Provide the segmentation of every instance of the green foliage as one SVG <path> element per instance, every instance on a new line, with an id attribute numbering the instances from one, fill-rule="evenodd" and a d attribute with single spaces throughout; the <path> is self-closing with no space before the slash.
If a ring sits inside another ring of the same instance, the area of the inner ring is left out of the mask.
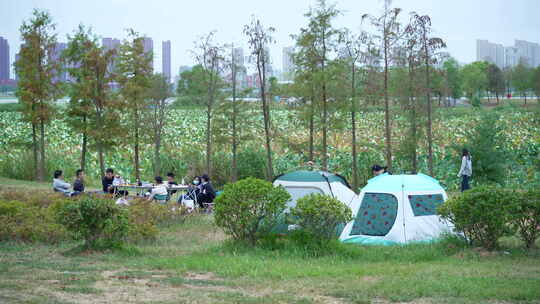
<path id="1" fill-rule="evenodd" d="M 275 225 L 279 217 L 282 213 L 290 196 L 284 188 L 280 187 L 275 187 L 269 182 L 263 180 L 252 178 L 248 178 L 232 184 L 226 184 L 223 193 L 215 199 L 215 214 L 214 214 L 216 225 L 221 228 L 235 240 L 248 242 L 254 245 L 260 237 L 268 234 Z"/>
<path id="2" fill-rule="evenodd" d="M 129 239 L 133 241 L 148 240 L 154 240 L 157 236 L 159 232 L 157 225 L 170 217 L 168 206 L 167 206 L 143 199 L 131 201 L 129 207 L 129 220 L 130 224 L 129 235 Z"/>
<path id="3" fill-rule="evenodd" d="M 245 148 L 238 152 L 238 178 L 242 179 L 250 177 L 261 179 L 265 179 L 266 165 L 264 151 L 251 148 Z"/>
<path id="4" fill-rule="evenodd" d="M 501 188 L 493 187 L 479 187 L 472 190 L 466 191 L 459 195 L 450 199 L 440 206 L 438 210 L 441 217 L 452 222 L 457 230 L 463 232 L 466 237 L 475 244 L 490 250 L 497 248 L 498 239 L 503 236 L 508 235 L 510 230 L 507 225 L 510 219 L 509 206 L 512 199 L 510 192 Z"/>
<path id="5" fill-rule="evenodd" d="M 50 206 L 35 204 L 30 204 L 26 202 L 5 200 L 5 198 L 0 201 L 0 234 L 0 241 L 11 240 L 30 242 L 36 242 L 55 243 L 59 241 L 68 239 L 69 235 L 65 228 L 55 222 L 55 207 L 66 202 L 61 200 L 56 204 Z"/>
<path id="6" fill-rule="evenodd" d="M 474 129 L 469 130 L 467 138 L 467 146 L 472 156 L 473 166 L 473 177 L 476 182 L 483 184 L 495 183 L 502 184 L 505 182 L 505 172 L 506 162 L 509 156 L 504 148 L 504 139 L 502 135 L 503 130 L 497 122 L 500 118 L 499 114 L 492 112 L 484 111 L 482 114 L 479 122 Z"/>
<path id="7" fill-rule="evenodd" d="M 481 106 L 481 101 L 479 96 L 478 95 L 474 95 L 471 99 L 471 105 L 476 108 L 480 108 Z"/>
<path id="8" fill-rule="evenodd" d="M 76 239 L 81 239 L 85 241 L 85 245 L 89 248 L 97 248 L 101 247 L 106 248 L 116 247 L 123 244 L 130 229 L 129 216 L 128 211 L 119 206 L 114 204 L 114 202 L 110 200 L 85 197 L 78 201 L 65 205 L 57 215 L 58 222 L 65 226 L 67 230 L 71 231 L 74 235 Z"/>
<path id="9" fill-rule="evenodd" d="M 499 67 L 494 64 L 490 64 L 488 67 L 487 71 L 488 83 L 488 89 L 492 92 L 496 94 L 497 96 L 504 95 L 505 87 L 505 82 L 504 75 L 502 71 Z"/>
<path id="10" fill-rule="evenodd" d="M 514 89 L 521 93 L 521 95 L 526 97 L 527 91 L 533 87 L 532 83 L 533 73 L 532 69 L 527 66 L 521 59 L 520 62 L 513 68 L 512 73 L 512 77 L 511 82 Z"/>
<path id="11" fill-rule="evenodd" d="M 23 111 L 23 105 L 20 103 L 7 103 L 5 104 L 0 104 L 0 112 L 19 112 Z"/>
<path id="12" fill-rule="evenodd" d="M 511 220 L 510 222 L 512 227 L 517 231 L 528 249 L 534 246 L 536 240 L 540 234 L 539 226 L 540 228 L 540 190 L 537 188 L 524 191 L 515 191 L 511 194 L 512 202 L 510 206 Z"/>
<path id="13" fill-rule="evenodd" d="M 205 105 L 206 88 L 204 84 L 204 80 L 206 76 L 203 66 L 199 64 L 187 71 L 182 72 L 178 81 L 176 91 L 178 98 L 178 102 L 183 105 Z"/>
<path id="14" fill-rule="evenodd" d="M 461 72 L 461 76 L 463 80 L 463 89 L 465 90 L 467 97 L 471 98 L 476 95 L 480 94 L 486 90 L 488 85 L 487 71 L 488 63 L 484 61 L 478 61 L 466 65 L 462 68 Z"/>
<path id="15" fill-rule="evenodd" d="M 532 83 L 532 87 L 537 97 L 540 97 L 540 66 L 536 68 L 533 73 Z"/>
<path id="16" fill-rule="evenodd" d="M 452 98 L 456 99 L 461 98 L 463 90 L 462 89 L 463 85 L 463 81 L 462 77 L 460 73 L 460 68 L 458 62 L 454 58 L 450 58 L 443 63 L 443 68 L 445 72 L 449 88 L 451 93 L 450 94 Z"/>
<path id="17" fill-rule="evenodd" d="M 319 240 L 326 241 L 337 237 L 336 230 L 339 224 L 345 224 L 352 219 L 352 214 L 350 208 L 338 200 L 330 196 L 319 194 L 310 194 L 299 199 L 295 208 L 291 209 L 291 215 L 296 219 L 296 223 L 305 231 L 312 235 Z"/>

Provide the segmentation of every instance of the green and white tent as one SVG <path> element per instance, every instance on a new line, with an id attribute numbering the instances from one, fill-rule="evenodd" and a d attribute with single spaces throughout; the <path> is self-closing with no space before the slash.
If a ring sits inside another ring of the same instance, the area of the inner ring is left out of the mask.
<path id="1" fill-rule="evenodd" d="M 356 200 L 350 200 L 353 204 L 349 205 L 353 214 L 353 220 L 346 225 L 339 238 L 342 242 L 352 243 L 386 245 L 395 244 L 403 244 L 414 242 L 430 241 L 438 238 L 444 233 L 452 231 L 452 226 L 447 222 L 441 219 L 436 213 L 436 208 L 447 199 L 447 194 L 436 179 L 423 174 L 411 175 L 393 175 L 383 174 L 383 175 L 370 179 Z"/>
<path id="2" fill-rule="evenodd" d="M 291 200 L 287 204 L 287 208 L 284 213 L 289 213 L 290 209 L 295 207 L 298 199 L 308 194 L 317 193 L 328 195 L 333 197 L 350 207 L 359 204 L 358 197 L 351 189 L 345 178 L 336 174 L 323 171 L 303 171 L 296 171 L 280 175 L 275 178 L 273 182 L 274 186 L 282 186 L 288 191 L 291 196 Z M 295 228 L 293 227 L 284 227 L 282 224 L 276 231 L 284 232 Z"/>

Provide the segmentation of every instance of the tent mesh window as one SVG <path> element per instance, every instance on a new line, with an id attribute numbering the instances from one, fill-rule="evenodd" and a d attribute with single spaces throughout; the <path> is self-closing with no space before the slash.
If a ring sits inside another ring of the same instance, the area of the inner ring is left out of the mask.
<path id="1" fill-rule="evenodd" d="M 350 234 L 355 235 L 385 236 L 393 226 L 397 216 L 398 204 L 397 198 L 393 194 L 379 193 L 365 193 L 360 206 Z"/>
<path id="2" fill-rule="evenodd" d="M 291 200 L 287 203 L 287 207 L 291 208 L 295 208 L 297 200 L 305 196 L 313 193 L 320 194 L 325 194 L 319 188 L 311 187 L 300 187 L 288 186 L 284 188 L 288 191 L 291 196 Z"/>
<path id="3" fill-rule="evenodd" d="M 424 195 L 409 195 L 408 198 L 415 217 L 416 216 L 424 216 L 435 215 L 438 206 L 444 202 L 442 194 L 428 194 Z"/>

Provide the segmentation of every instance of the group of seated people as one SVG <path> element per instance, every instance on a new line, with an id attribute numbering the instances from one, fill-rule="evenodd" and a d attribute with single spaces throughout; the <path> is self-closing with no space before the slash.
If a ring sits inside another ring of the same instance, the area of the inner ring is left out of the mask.
<path id="1" fill-rule="evenodd" d="M 185 200 L 191 200 L 197 203 L 200 208 L 204 208 L 213 202 L 216 196 L 216 193 L 211 183 L 208 174 L 200 176 L 196 176 L 192 182 L 188 186 L 187 194 L 181 195 L 177 202 L 181 203 Z M 84 193 L 85 189 L 85 175 L 83 169 L 76 170 L 76 177 L 73 183 L 73 190 L 71 190 L 71 185 L 65 181 L 62 170 L 56 170 L 54 174 L 53 185 L 54 191 L 63 193 L 67 196 L 75 196 Z M 148 200 L 169 200 L 169 193 L 174 194 L 178 190 L 171 190 L 170 187 L 177 186 L 174 173 L 168 172 L 166 181 L 160 176 L 155 176 L 155 183 L 150 191 L 146 195 Z M 102 189 L 103 193 L 112 194 L 116 196 L 127 196 L 128 192 L 124 190 L 119 190 L 115 187 L 126 183 L 120 175 L 115 175 L 113 168 L 107 168 L 105 174 L 102 180 Z M 141 182 L 137 185 L 141 186 Z"/>
<path id="2" fill-rule="evenodd" d="M 70 190 L 72 185 L 64 181 L 63 170 L 57 170 L 54 172 L 53 185 L 53 190 L 56 192 L 60 192 L 67 196 L 74 196 L 79 195 L 83 193 L 85 189 L 84 181 L 85 175 L 83 169 L 76 170 L 76 176 L 73 185 L 73 190 Z"/>

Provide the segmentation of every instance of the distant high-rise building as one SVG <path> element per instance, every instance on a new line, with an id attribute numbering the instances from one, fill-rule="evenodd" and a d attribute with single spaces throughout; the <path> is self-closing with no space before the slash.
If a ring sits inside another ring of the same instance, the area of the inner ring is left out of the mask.
<path id="1" fill-rule="evenodd" d="M 163 41 L 162 44 L 162 73 L 167 79 L 169 83 L 171 80 L 171 44 L 169 40 L 167 41 Z"/>
<path id="2" fill-rule="evenodd" d="M 10 79 L 10 53 L 8 40 L 0 36 L 0 80 L 6 80 Z"/>
<path id="3" fill-rule="evenodd" d="M 494 64 L 501 68 L 505 67 L 505 52 L 504 47 L 500 44 L 491 43 L 487 40 L 477 40 L 477 57 L 476 55 L 478 61 L 486 61 Z"/>
<path id="4" fill-rule="evenodd" d="M 505 47 L 505 68 L 510 68 L 516 66 L 519 62 L 519 58 L 518 49 L 514 47 Z"/>
<path id="5" fill-rule="evenodd" d="M 106 50 L 118 49 L 121 43 L 119 39 L 118 39 L 106 37 L 104 38 L 102 38 L 102 45 L 105 49 Z"/>
<path id="6" fill-rule="evenodd" d="M 522 40 L 515 40 L 515 47 L 517 51 L 520 61 L 521 60 L 530 67 L 535 67 L 540 66 L 540 45 L 537 43 L 530 42 Z"/>
<path id="7" fill-rule="evenodd" d="M 530 67 L 535 67 L 540 66 L 540 44 L 521 40 L 515 40 L 514 46 L 504 47 L 499 44 L 491 43 L 486 40 L 477 40 L 477 60 L 484 60 L 495 64 L 501 68 L 510 68 L 516 66 L 518 63 L 522 62 Z"/>
<path id="8" fill-rule="evenodd" d="M 245 65 L 244 55 L 244 51 L 243 48 L 239 47 L 233 49 L 233 56 L 235 64 L 239 67 L 244 67 Z"/>
<path id="9" fill-rule="evenodd" d="M 268 80 L 269 78 L 274 76 L 274 70 L 272 64 L 271 55 L 269 47 L 265 47 L 264 50 L 264 52 L 266 60 L 266 79 Z"/>
<path id="10" fill-rule="evenodd" d="M 283 48 L 282 61 L 282 69 L 283 75 L 284 80 L 290 80 L 292 79 L 292 75 L 294 71 L 294 64 L 293 59 L 294 51 L 294 47 L 285 47 Z"/>
<path id="11" fill-rule="evenodd" d="M 63 42 L 57 42 L 53 50 L 52 56 L 52 60 L 59 61 L 61 65 L 63 65 L 62 58 L 61 59 L 62 53 L 67 47 L 67 44 Z M 68 72 L 64 69 L 62 67 L 62 70 L 54 72 L 53 81 L 54 82 L 67 82 L 68 78 Z"/>
<path id="12" fill-rule="evenodd" d="M 152 38 L 146 37 L 145 38 L 144 36 L 143 41 L 144 52 L 148 54 L 148 53 L 151 54 L 152 57 L 151 62 L 151 66 L 153 70 L 153 60 L 154 56 L 153 49 L 153 42 Z"/>

